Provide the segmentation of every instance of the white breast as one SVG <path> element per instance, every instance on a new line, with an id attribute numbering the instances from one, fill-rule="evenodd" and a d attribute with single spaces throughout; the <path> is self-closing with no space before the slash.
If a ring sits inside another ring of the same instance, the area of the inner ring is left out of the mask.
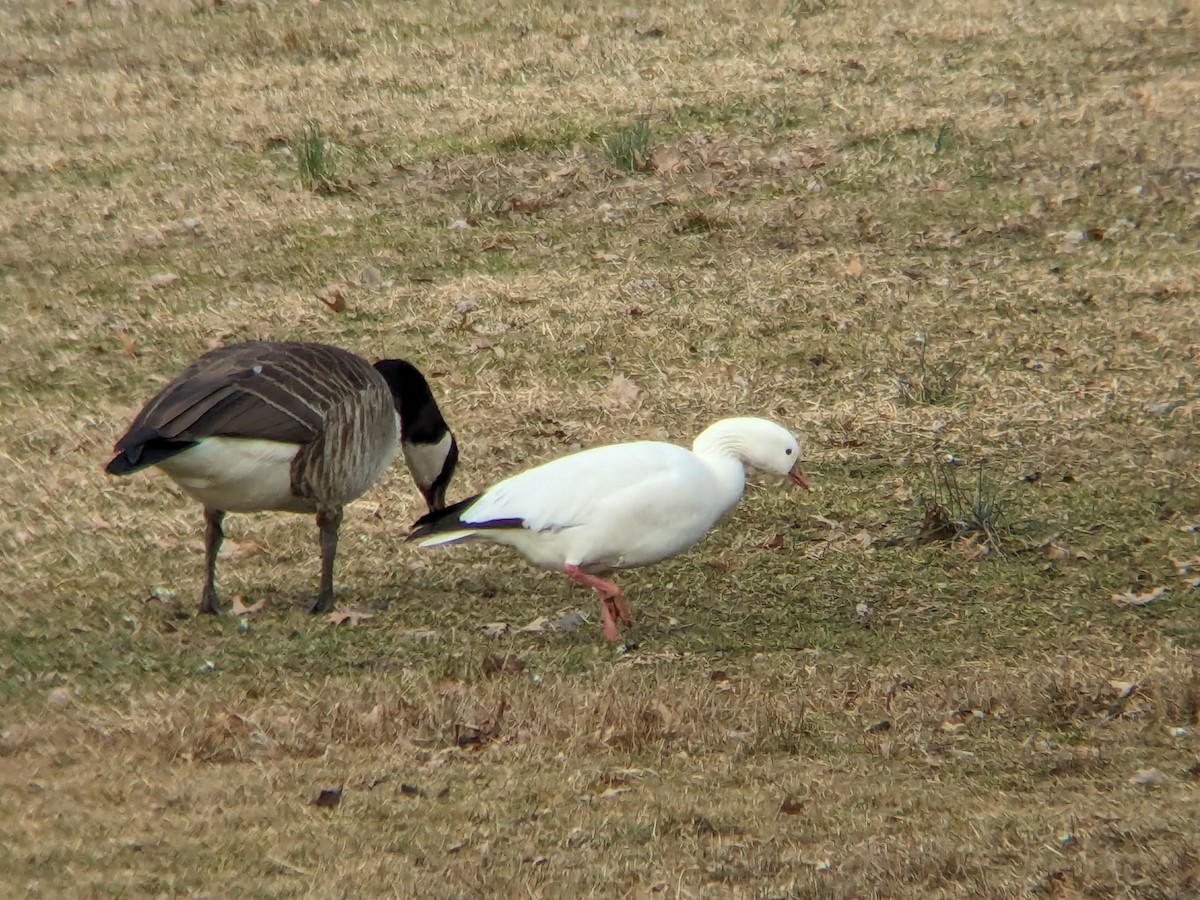
<path id="1" fill-rule="evenodd" d="M 296 444 L 254 439 L 209 436 L 187 450 L 163 461 L 158 464 L 182 489 L 209 508 L 235 512 L 270 510 L 314 512 L 312 503 L 293 496 L 291 490 L 291 462 L 300 448 Z"/>

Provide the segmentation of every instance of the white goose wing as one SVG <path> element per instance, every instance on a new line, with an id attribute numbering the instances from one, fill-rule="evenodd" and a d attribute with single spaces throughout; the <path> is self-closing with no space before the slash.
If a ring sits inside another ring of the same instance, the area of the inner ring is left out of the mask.
<path id="1" fill-rule="evenodd" d="M 690 451 L 672 444 L 647 441 L 597 447 L 554 460 L 501 481 L 483 493 L 459 518 L 464 525 L 486 526 L 493 523 L 510 522 L 535 532 L 558 530 L 591 523 L 596 512 L 615 494 L 637 489 L 640 484 L 647 485 L 694 472 L 696 477 L 703 477 L 704 465 Z"/>

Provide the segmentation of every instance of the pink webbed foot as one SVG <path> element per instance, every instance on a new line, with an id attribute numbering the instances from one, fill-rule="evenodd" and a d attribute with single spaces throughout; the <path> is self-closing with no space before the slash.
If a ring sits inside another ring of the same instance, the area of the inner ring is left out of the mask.
<path id="1" fill-rule="evenodd" d="M 628 626 L 632 624 L 632 618 L 627 605 L 619 589 L 614 582 L 586 573 L 577 564 L 566 564 L 563 570 L 576 582 L 595 589 L 599 596 L 603 634 L 607 640 L 617 640 L 621 637 L 617 622 Z"/>
<path id="2" fill-rule="evenodd" d="M 608 603 L 602 598 L 600 604 L 603 634 L 606 639 L 612 641 L 616 641 L 620 639 L 620 633 Z"/>
<path id="3" fill-rule="evenodd" d="M 610 598 L 617 620 L 627 626 L 632 625 L 632 618 L 623 596 L 619 592 Z"/>

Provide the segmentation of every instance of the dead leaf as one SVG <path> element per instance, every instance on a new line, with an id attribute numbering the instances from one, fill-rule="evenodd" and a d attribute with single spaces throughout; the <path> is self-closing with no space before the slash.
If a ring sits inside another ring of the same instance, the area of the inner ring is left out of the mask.
<path id="1" fill-rule="evenodd" d="M 801 800 L 795 800 L 790 797 L 786 797 L 782 802 L 779 811 L 786 815 L 792 816 L 800 814 L 805 810 L 805 801 Z"/>
<path id="2" fill-rule="evenodd" d="M 146 286 L 153 289 L 157 289 L 166 287 L 178 280 L 180 276 L 176 273 L 170 272 L 152 274 L 145 282 Z"/>
<path id="3" fill-rule="evenodd" d="M 407 629 L 401 629 L 395 632 L 397 637 L 415 640 L 431 640 L 439 637 L 439 632 L 433 629 L 423 628 L 411 628 Z"/>
<path id="4" fill-rule="evenodd" d="M 529 634 L 541 634 L 548 630 L 549 619 L 541 615 L 518 630 L 519 632 Z"/>
<path id="5" fill-rule="evenodd" d="M 1164 593 L 1166 588 L 1160 586 L 1141 593 L 1128 592 L 1122 593 L 1114 593 L 1111 598 L 1117 605 L 1124 606 L 1144 606 L 1154 601 Z"/>
<path id="6" fill-rule="evenodd" d="M 1109 683 L 1117 692 L 1117 700 L 1125 699 L 1130 696 L 1137 686 L 1137 682 L 1130 682 L 1114 680 L 1110 680 Z"/>
<path id="7" fill-rule="evenodd" d="M 368 613 L 353 609 L 344 609 L 340 610 L 336 610 L 328 615 L 328 621 L 333 625 L 337 626 L 348 623 L 353 627 L 357 626 L 368 620 L 374 618 L 374 614 Z"/>
<path id="8" fill-rule="evenodd" d="M 513 212 L 523 214 L 533 214 L 542 210 L 546 205 L 545 201 L 538 198 L 531 198 L 513 197 L 510 201 L 510 205 Z"/>
<path id="9" fill-rule="evenodd" d="M 636 402 L 641 392 L 639 387 L 623 375 L 618 374 L 613 378 L 605 392 L 605 397 L 621 408 L 631 408 Z"/>
<path id="10" fill-rule="evenodd" d="M 343 788 L 339 787 L 328 788 L 322 789 L 315 799 L 311 801 L 311 805 L 323 808 L 336 808 L 340 803 Z"/>
<path id="11" fill-rule="evenodd" d="M 340 288 L 325 288 L 316 292 L 317 299 L 330 308 L 333 312 L 338 313 L 345 311 L 347 304 L 345 296 L 343 292 Z"/>
<path id="12" fill-rule="evenodd" d="M 844 272 L 849 277 L 857 277 L 863 274 L 865 267 L 861 257 L 857 254 L 850 254 Z"/>
<path id="13" fill-rule="evenodd" d="M 673 731 L 678 725 L 679 721 L 679 717 L 674 713 L 660 700 L 655 703 L 655 708 L 661 719 L 663 727 L 665 731 Z"/>
<path id="14" fill-rule="evenodd" d="M 1149 412 L 1156 415 L 1165 415 L 1180 406 L 1184 405 L 1187 401 L 1183 399 L 1174 399 L 1153 403 L 1149 403 L 1144 408 Z"/>
<path id="15" fill-rule="evenodd" d="M 657 147 L 652 152 L 650 160 L 650 167 L 662 175 L 670 177 L 685 168 L 685 161 L 678 151 L 665 147 Z"/>
<path id="16" fill-rule="evenodd" d="M 517 675 L 525 669 L 525 662 L 513 654 L 507 654 L 500 656 L 493 654 L 486 654 L 483 659 L 481 666 L 482 672 L 485 676 L 506 675 Z"/>
<path id="17" fill-rule="evenodd" d="M 962 538 L 954 542 L 954 548 L 963 555 L 966 560 L 973 561 L 987 555 L 990 551 L 989 546 L 976 535 L 968 538 Z"/>
<path id="18" fill-rule="evenodd" d="M 383 721 L 384 708 L 382 704 L 375 704 L 372 709 L 361 717 L 361 725 L 365 728 L 369 729 L 377 726 Z"/>
<path id="19" fill-rule="evenodd" d="M 1178 576 L 1187 576 L 1192 568 L 1200 568 L 1200 557 L 1187 560 L 1179 560 L 1172 557 L 1168 557 L 1171 563 L 1176 567 Z"/>
<path id="20" fill-rule="evenodd" d="M 424 796 L 424 791 L 417 786 L 407 783 L 401 783 L 400 788 L 400 794 L 407 796 Z"/>
<path id="21" fill-rule="evenodd" d="M 1057 561 L 1069 558 L 1071 555 L 1069 549 L 1062 545 L 1052 541 L 1043 546 L 1045 556 L 1049 559 Z"/>
<path id="22" fill-rule="evenodd" d="M 1149 787 L 1158 786 L 1167 782 L 1168 778 L 1165 773 L 1156 768 L 1148 768 L 1139 770 L 1129 780 L 1131 784 L 1139 785 Z"/>
<path id="23" fill-rule="evenodd" d="M 575 610 L 569 610 L 561 613 L 555 620 L 543 616 L 539 617 L 517 630 L 521 633 L 530 634 L 559 633 L 568 631 L 585 623 L 582 614 Z"/>
<path id="24" fill-rule="evenodd" d="M 505 235 L 499 235 L 487 239 L 482 242 L 480 246 L 481 250 L 486 251 L 507 251 L 515 249 L 515 242 L 512 237 Z"/>
<path id="25" fill-rule="evenodd" d="M 267 856 L 266 860 L 283 872 L 296 875 L 307 876 L 310 871 L 273 856 Z M 221 2 L 214 2 L 214 6 L 220 6 Z M 229 4 L 233 6 L 238 4 Z"/>
<path id="26" fill-rule="evenodd" d="M 245 605 L 244 598 L 242 595 L 235 595 L 232 600 L 232 604 L 229 612 L 230 616 L 239 617 L 254 613 L 263 609 L 266 603 L 266 599 L 262 598 L 249 606 Z"/>
<path id="27" fill-rule="evenodd" d="M 51 690 L 47 696 L 47 704 L 53 707 L 61 707 L 66 705 L 72 700 L 72 691 L 70 687 L 66 686 L 60 686 Z"/>
<path id="28" fill-rule="evenodd" d="M 486 637 L 495 638 L 501 637 L 509 631 L 510 627 L 508 623 L 500 622 L 494 622 L 480 626 Z"/>

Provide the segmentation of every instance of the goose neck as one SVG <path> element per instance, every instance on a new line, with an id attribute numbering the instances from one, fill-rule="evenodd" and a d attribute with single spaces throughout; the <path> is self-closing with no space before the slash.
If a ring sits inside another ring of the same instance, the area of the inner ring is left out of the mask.
<path id="1" fill-rule="evenodd" d="M 706 464 L 715 477 L 720 495 L 720 503 L 723 509 L 727 509 L 736 503 L 744 490 L 745 480 L 745 469 L 741 447 L 737 436 L 719 428 L 710 427 L 696 439 L 693 445 L 693 453 Z"/>
<path id="2" fill-rule="evenodd" d="M 700 434 L 693 443 L 693 451 L 696 455 L 710 459 L 732 460 L 741 463 L 744 459 L 744 453 L 740 436 L 723 427 L 721 423 L 717 423 Z"/>

